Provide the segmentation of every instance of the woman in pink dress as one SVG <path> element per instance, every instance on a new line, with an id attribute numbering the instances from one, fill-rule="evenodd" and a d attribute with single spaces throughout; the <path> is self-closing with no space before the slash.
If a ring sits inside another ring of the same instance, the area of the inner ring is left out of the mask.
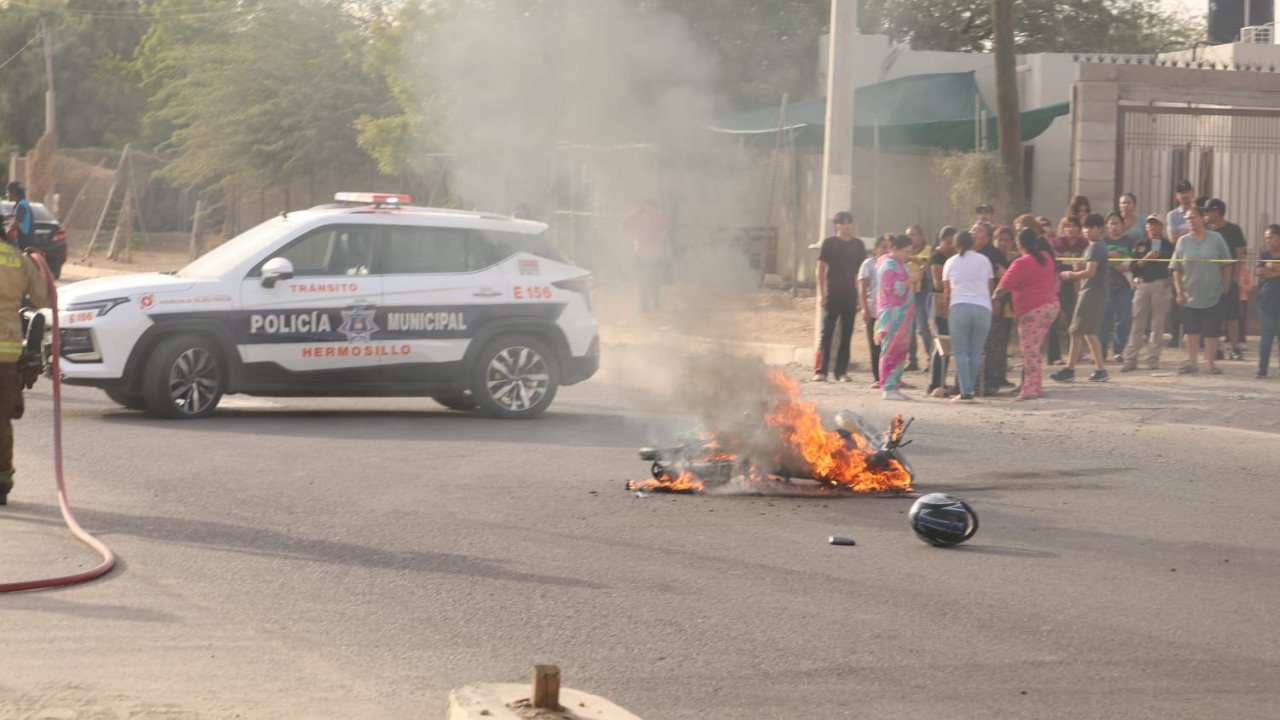
<path id="1" fill-rule="evenodd" d="M 996 288 L 993 300 L 1007 293 L 1012 296 L 1013 310 L 1018 323 L 1020 349 L 1022 354 L 1024 375 L 1019 400 L 1028 400 L 1041 397 L 1042 389 L 1041 369 L 1042 365 L 1041 348 L 1047 333 L 1059 311 L 1058 278 L 1054 258 L 1046 242 L 1031 227 L 1019 231 L 1017 241 L 1022 254 L 1012 262 Z"/>
<path id="2" fill-rule="evenodd" d="M 878 319 L 876 325 L 876 339 L 880 345 L 880 377 L 884 400 L 909 400 L 910 398 L 901 392 L 901 378 L 907 363 L 914 324 L 914 311 L 913 276 L 908 269 L 907 261 L 911 254 L 911 240 L 905 234 L 894 238 L 891 251 L 878 259 L 876 271 Z"/>

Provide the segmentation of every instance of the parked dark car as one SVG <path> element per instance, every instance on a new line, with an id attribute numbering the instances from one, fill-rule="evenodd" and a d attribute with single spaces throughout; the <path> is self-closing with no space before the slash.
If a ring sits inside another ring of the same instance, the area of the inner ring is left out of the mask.
<path id="1" fill-rule="evenodd" d="M 55 217 L 43 204 L 32 202 L 31 205 L 36 238 L 34 246 L 43 252 L 47 263 L 55 278 L 59 278 L 62 267 L 67 258 L 66 232 Z M 14 203 L 9 201 L 0 201 L 0 216 L 7 218 L 14 213 Z"/>

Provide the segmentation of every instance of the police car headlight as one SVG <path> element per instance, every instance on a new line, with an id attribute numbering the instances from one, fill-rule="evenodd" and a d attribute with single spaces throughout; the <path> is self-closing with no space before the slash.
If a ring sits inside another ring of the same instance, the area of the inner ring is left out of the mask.
<path id="1" fill-rule="evenodd" d="M 65 309 L 66 312 L 96 311 L 97 316 L 103 316 L 119 305 L 126 303 L 131 300 L 127 297 L 109 299 L 76 303 L 68 305 Z"/>

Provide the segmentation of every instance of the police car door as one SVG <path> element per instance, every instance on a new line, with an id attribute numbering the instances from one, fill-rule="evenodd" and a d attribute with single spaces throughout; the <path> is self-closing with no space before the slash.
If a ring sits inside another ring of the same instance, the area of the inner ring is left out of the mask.
<path id="1" fill-rule="evenodd" d="M 264 286 L 259 263 L 242 284 L 242 324 L 237 333 L 249 383 L 301 388 L 312 384 L 330 387 L 376 382 L 378 366 L 385 351 L 375 317 L 382 295 L 382 278 L 371 272 L 374 247 L 381 229 L 373 225 L 334 224 L 309 231 L 266 259 L 285 257 L 293 266 L 293 277 Z"/>
<path id="2" fill-rule="evenodd" d="M 409 383 L 455 381 L 463 370 L 460 364 L 479 325 L 508 301 L 508 283 L 501 268 L 494 263 L 477 230 L 459 228 L 415 226 L 386 227 L 387 234 L 378 263 L 384 277 L 384 312 L 379 318 L 393 342 L 402 343 L 408 352 L 384 358 L 383 373 L 390 379 Z"/>

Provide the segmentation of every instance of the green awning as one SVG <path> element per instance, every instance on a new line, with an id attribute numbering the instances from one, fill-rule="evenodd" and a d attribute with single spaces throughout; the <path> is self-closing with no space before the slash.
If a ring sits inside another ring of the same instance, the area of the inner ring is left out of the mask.
<path id="1" fill-rule="evenodd" d="M 955 151 L 974 150 L 977 112 L 987 112 L 987 146 L 996 149 L 997 122 L 981 98 L 973 72 L 914 75 L 855 89 L 855 143 L 860 146 L 874 146 L 878 127 L 878 141 L 881 148 L 918 147 Z M 782 128 L 798 146 L 821 147 L 824 141 L 825 119 L 825 99 L 789 103 L 781 114 Z M 748 143 L 773 142 L 779 130 L 779 108 L 758 109 L 721 117 L 707 128 L 715 132 L 739 137 Z M 1069 113 L 1069 102 L 1020 112 L 1022 141 L 1031 140 L 1045 131 L 1054 119 Z"/>

